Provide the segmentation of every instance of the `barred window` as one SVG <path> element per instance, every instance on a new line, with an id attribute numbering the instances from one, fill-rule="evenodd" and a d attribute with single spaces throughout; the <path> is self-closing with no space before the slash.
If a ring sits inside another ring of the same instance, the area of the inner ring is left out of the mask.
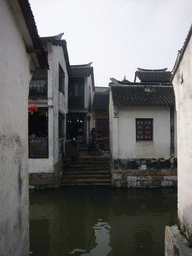
<path id="1" fill-rule="evenodd" d="M 136 119 L 136 141 L 152 141 L 153 139 L 153 119 Z"/>

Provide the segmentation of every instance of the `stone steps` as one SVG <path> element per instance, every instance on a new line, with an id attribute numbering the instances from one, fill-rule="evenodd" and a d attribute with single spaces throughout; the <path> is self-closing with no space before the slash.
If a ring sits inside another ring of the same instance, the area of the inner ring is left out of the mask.
<path id="1" fill-rule="evenodd" d="M 80 185 L 107 186 L 111 186 L 110 162 L 111 161 L 110 157 L 105 157 L 95 156 L 93 157 L 85 157 L 77 159 L 73 161 L 65 161 L 64 164 L 64 168 L 63 173 L 61 179 L 61 185 Z"/>
<path id="2" fill-rule="evenodd" d="M 61 185 L 92 185 L 96 186 L 100 185 L 111 186 L 111 179 L 95 179 L 88 178 L 84 179 L 62 179 L 61 181 Z"/>
<path id="3" fill-rule="evenodd" d="M 66 176 L 66 175 L 70 176 L 71 175 L 75 176 L 76 174 L 76 176 L 79 175 L 77 176 L 84 175 L 90 175 L 88 176 L 93 175 L 109 175 L 109 171 L 107 170 L 97 170 L 93 171 L 87 170 L 74 170 L 68 171 L 68 170 L 64 172 L 62 177 Z"/>
<path id="4" fill-rule="evenodd" d="M 101 179 L 103 180 L 110 179 L 111 175 L 110 177 L 110 174 L 98 174 L 94 175 L 88 174 L 66 174 L 68 175 L 63 175 L 62 178 L 62 180 L 68 179 L 73 180 L 89 179 L 93 179 L 91 180 L 97 179 Z"/>

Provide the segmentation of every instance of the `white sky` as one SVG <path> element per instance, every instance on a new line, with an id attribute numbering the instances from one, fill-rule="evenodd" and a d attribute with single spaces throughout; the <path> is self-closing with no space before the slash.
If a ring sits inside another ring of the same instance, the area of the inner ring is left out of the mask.
<path id="1" fill-rule="evenodd" d="M 71 65 L 88 63 L 93 62 L 95 81 L 95 86 L 108 86 L 111 77 L 122 81 L 125 75 L 127 80 L 133 81 L 135 72 L 138 68 L 152 69 L 167 68 L 171 71 L 175 62 L 178 50 L 182 47 L 192 22 L 192 0 L 89 0 L 29 0 L 34 15 L 38 30 L 40 36 L 53 36 L 58 34 L 64 32 L 62 39 L 66 40 L 67 44 L 69 59 Z"/>

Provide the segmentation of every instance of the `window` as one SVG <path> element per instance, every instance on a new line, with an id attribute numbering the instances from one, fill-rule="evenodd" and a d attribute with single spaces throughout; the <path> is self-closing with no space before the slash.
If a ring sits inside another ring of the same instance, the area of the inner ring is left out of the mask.
<path id="1" fill-rule="evenodd" d="M 136 141 L 152 141 L 153 139 L 153 119 L 136 119 Z"/>
<path id="2" fill-rule="evenodd" d="M 72 84 L 70 87 L 69 92 L 70 90 L 69 95 L 72 96 L 76 96 L 74 97 L 80 96 L 84 96 L 84 88 L 83 84 Z"/>
<path id="3" fill-rule="evenodd" d="M 47 83 L 47 70 L 36 70 L 32 72 L 34 73 L 33 74 L 31 82 L 30 80 L 29 89 L 29 98 L 32 99 L 46 99 L 47 97 L 47 88 L 48 90 Z"/>
<path id="4" fill-rule="evenodd" d="M 48 108 L 39 108 L 38 111 L 31 114 L 29 110 L 28 125 L 29 123 L 28 128 L 29 141 L 28 145 L 29 149 L 29 158 L 48 158 Z"/>
<path id="5" fill-rule="evenodd" d="M 65 74 L 60 64 L 59 66 L 59 91 L 63 93 L 64 95 L 65 93 Z"/>
<path id="6" fill-rule="evenodd" d="M 64 136 L 64 118 L 65 120 L 64 114 L 60 113 L 59 114 L 59 138 L 63 138 Z"/>

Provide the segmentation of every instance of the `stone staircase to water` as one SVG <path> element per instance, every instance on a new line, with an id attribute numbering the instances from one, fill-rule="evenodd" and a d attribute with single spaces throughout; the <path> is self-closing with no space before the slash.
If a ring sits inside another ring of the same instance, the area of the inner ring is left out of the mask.
<path id="1" fill-rule="evenodd" d="M 111 186 L 110 162 L 111 160 L 110 156 L 106 156 L 104 153 L 104 155 L 98 156 L 92 156 L 86 155 L 77 159 L 72 161 L 68 160 L 64 161 L 64 167 L 63 174 L 61 180 L 61 185 L 81 185 L 102 186 Z"/>

